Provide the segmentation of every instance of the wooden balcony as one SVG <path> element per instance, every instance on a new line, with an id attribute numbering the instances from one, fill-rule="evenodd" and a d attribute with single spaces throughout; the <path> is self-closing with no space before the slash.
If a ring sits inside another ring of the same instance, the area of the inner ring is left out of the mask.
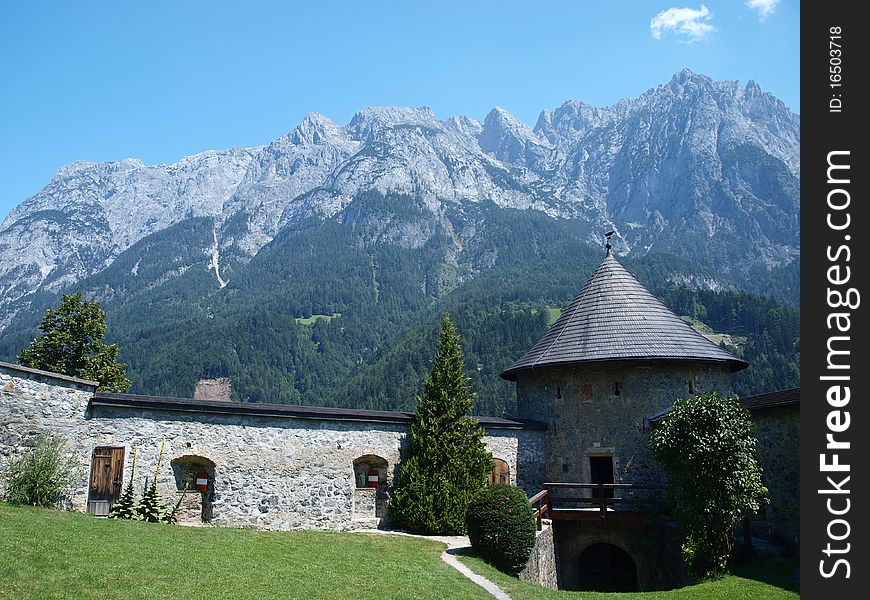
<path id="1" fill-rule="evenodd" d="M 668 514 L 670 506 L 669 499 L 665 496 L 666 486 L 659 485 L 622 483 L 617 484 L 567 483 L 543 483 L 544 490 L 534 495 L 529 501 L 535 515 L 539 531 L 542 519 L 561 520 L 589 520 L 608 519 L 627 520 L 644 518 L 651 513 Z"/>

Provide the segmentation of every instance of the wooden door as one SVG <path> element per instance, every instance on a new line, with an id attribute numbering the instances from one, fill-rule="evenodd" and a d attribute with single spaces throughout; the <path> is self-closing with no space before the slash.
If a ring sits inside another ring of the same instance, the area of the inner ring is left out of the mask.
<path id="1" fill-rule="evenodd" d="M 613 461 L 613 456 L 593 456 L 589 458 L 590 462 L 590 467 L 591 483 L 600 484 L 610 484 L 614 483 Z M 614 498 L 613 489 L 593 489 L 593 498 Z"/>
<path id="2" fill-rule="evenodd" d="M 501 484 L 510 485 L 510 469 L 508 464 L 503 460 L 495 458 L 497 459 L 493 459 L 493 467 L 488 477 L 487 485 Z"/>
<path id="3" fill-rule="evenodd" d="M 108 514 L 113 502 L 119 498 L 122 490 L 124 461 L 124 447 L 98 447 L 93 450 L 92 459 L 88 506 L 88 512 L 97 516 L 104 516 Z"/>

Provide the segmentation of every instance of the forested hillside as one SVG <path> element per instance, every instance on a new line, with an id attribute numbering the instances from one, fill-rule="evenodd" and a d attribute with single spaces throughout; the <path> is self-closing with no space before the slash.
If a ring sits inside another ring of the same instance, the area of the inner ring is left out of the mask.
<path id="1" fill-rule="evenodd" d="M 103 271 L 81 283 L 88 296 L 101 301 L 108 314 L 108 341 L 118 341 L 135 393 L 191 397 L 197 379 L 229 376 L 236 400 L 411 411 L 434 352 L 441 315 L 449 311 L 460 333 L 480 415 L 511 415 L 515 404 L 514 386 L 497 375 L 536 342 L 603 258 L 603 250 L 584 243 L 591 233 L 588 223 L 486 204 L 456 205 L 437 215 L 411 197 L 371 194 L 359 199 L 338 219 L 309 218 L 287 227 L 250 261 L 226 252 L 221 258 L 221 274 L 230 284 L 218 289 L 208 256 L 202 252 L 215 228 L 211 217 L 191 218 L 136 243 Z M 644 257 L 622 259 L 626 267 L 678 314 L 690 317 L 740 342 L 734 349 L 753 365 L 736 376 L 737 391 L 745 395 L 797 385 L 799 352 L 798 309 L 739 289 L 724 277 L 689 259 L 652 251 Z M 57 294 L 41 293 L 33 302 L 40 310 L 21 318 L 0 337 L 0 356 L 11 361 L 35 334 L 41 312 L 57 301 Z M 792 272 L 781 270 L 765 273 L 769 286 L 793 286 Z M 686 287 L 685 283 L 708 281 L 731 287 L 720 291 Z"/>

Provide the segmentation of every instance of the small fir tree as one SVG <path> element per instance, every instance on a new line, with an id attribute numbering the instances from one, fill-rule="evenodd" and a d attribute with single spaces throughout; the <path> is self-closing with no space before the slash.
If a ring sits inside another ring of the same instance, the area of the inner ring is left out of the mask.
<path id="1" fill-rule="evenodd" d="M 157 483 L 165 445 L 165 439 L 161 441 L 161 446 L 153 479 L 145 488 L 141 499 L 137 508 L 137 519 L 148 522 L 162 522 L 166 520 L 167 510 L 157 490 Z"/>
<path id="2" fill-rule="evenodd" d="M 103 341 L 106 330 L 105 313 L 97 302 L 83 300 L 81 292 L 71 295 L 63 295 L 60 306 L 47 310 L 40 326 L 43 334 L 32 341 L 30 348 L 22 350 L 16 358 L 21 365 L 100 382 L 99 391 L 126 392 L 132 384 L 125 376 L 125 365 L 116 361 L 119 349 L 118 344 L 106 345 Z"/>
<path id="3" fill-rule="evenodd" d="M 744 514 L 756 512 L 767 499 L 767 490 L 762 481 L 762 472 L 755 454 L 756 441 L 752 434 L 752 422 L 748 410 L 734 397 L 725 399 L 715 390 L 693 398 L 676 400 L 672 411 L 651 434 L 650 445 L 668 475 L 670 491 L 675 503 L 675 517 L 685 537 L 683 552 L 689 567 L 700 577 L 712 577 L 725 573 L 729 556 L 734 546 L 733 533 Z"/>
<path id="4" fill-rule="evenodd" d="M 410 431 L 410 455 L 402 463 L 398 485 L 389 502 L 392 516 L 401 527 L 414 533 L 449 535 L 463 534 L 466 530 L 465 518 L 469 503 L 484 485 L 492 463 L 492 455 L 485 449 L 482 439 L 484 433 L 477 420 L 468 415 L 474 400 L 464 369 L 463 355 L 456 329 L 447 314 L 443 320 L 438 349 L 429 377 L 425 382 Z"/>
<path id="5" fill-rule="evenodd" d="M 133 481 L 134 481 L 136 462 L 136 456 L 137 452 L 135 446 L 133 448 L 133 458 L 130 476 L 124 490 L 119 498 L 113 505 L 112 509 L 109 514 L 109 518 L 127 519 L 128 520 L 134 519 L 138 514 L 138 507 L 136 502 Z"/>

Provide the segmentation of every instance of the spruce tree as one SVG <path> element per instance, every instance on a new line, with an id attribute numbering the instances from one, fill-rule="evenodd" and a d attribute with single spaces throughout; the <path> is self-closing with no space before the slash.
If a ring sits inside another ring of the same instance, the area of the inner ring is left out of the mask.
<path id="1" fill-rule="evenodd" d="M 427 534 L 454 535 L 466 533 L 465 517 L 470 501 L 484 485 L 492 464 L 492 456 L 485 448 L 482 439 L 484 432 L 477 420 L 468 415 L 474 400 L 464 368 L 463 355 L 456 330 L 448 315 L 444 315 L 436 358 L 423 389 L 410 430 L 410 454 L 402 463 L 398 485 L 389 503 L 391 514 L 399 526 L 411 532 Z"/>

